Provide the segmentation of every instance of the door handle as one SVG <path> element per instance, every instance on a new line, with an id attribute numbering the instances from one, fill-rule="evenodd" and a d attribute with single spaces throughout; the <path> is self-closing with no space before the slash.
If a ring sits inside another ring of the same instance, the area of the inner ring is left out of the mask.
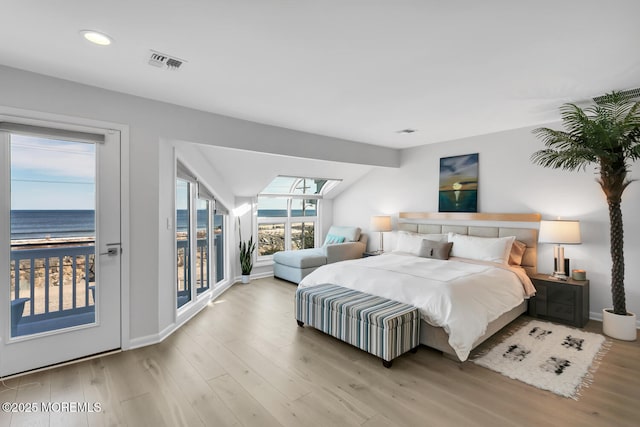
<path id="1" fill-rule="evenodd" d="M 113 248 L 109 248 L 108 247 L 107 252 L 98 254 L 100 255 L 117 256 L 119 252 L 119 248 L 115 247 Z"/>
<path id="2" fill-rule="evenodd" d="M 98 254 L 100 255 L 116 256 L 119 254 L 120 250 L 120 243 L 113 243 L 111 244 L 106 244 L 107 248 L 107 252 L 101 253 Z"/>

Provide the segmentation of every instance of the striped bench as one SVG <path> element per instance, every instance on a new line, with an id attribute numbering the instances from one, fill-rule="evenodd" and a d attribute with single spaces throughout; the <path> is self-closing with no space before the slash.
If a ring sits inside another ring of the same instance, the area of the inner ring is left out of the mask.
<path id="1" fill-rule="evenodd" d="M 354 290 L 334 285 L 327 284 L 303 288 L 298 287 L 296 294 L 296 317 L 298 325 L 302 327 L 305 323 L 328 334 L 381 358 L 385 367 L 391 367 L 393 359 L 409 351 L 416 351 L 419 344 L 419 336 L 420 316 L 417 308 L 410 305 L 367 294 Z"/>

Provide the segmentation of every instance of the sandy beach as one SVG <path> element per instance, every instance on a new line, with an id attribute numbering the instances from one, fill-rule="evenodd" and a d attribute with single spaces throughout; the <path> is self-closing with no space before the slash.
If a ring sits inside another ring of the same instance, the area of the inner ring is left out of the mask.
<path id="1" fill-rule="evenodd" d="M 271 224 L 269 223 L 258 224 L 258 238 L 259 244 L 258 246 L 259 256 L 271 255 L 276 252 L 285 250 L 285 227 L 284 223 Z M 314 223 L 304 223 L 304 245 L 302 240 L 303 230 L 302 223 L 294 223 L 291 228 L 292 238 L 292 250 L 314 247 Z"/>

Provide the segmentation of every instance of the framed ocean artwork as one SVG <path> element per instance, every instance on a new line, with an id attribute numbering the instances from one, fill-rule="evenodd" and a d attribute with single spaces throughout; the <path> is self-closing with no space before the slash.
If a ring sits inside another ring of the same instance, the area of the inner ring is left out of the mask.
<path id="1" fill-rule="evenodd" d="M 479 153 L 443 158 L 440 159 L 439 204 L 439 212 L 477 212 L 478 171 L 479 157 Z"/>

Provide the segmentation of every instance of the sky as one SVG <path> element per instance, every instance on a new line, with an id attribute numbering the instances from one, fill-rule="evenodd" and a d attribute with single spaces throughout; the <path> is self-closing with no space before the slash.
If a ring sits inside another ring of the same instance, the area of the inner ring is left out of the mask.
<path id="1" fill-rule="evenodd" d="M 11 210 L 91 210 L 95 209 L 96 155 L 96 145 L 91 143 L 76 142 L 16 134 L 11 134 Z M 287 177 L 277 177 L 271 185 L 263 191 L 270 193 L 290 194 L 292 185 L 299 179 Z M 286 199 L 262 199 L 261 209 L 286 209 Z M 176 192 L 176 208 L 185 209 L 188 192 L 179 185 Z M 308 185 L 313 188 L 312 182 Z"/>
<path id="2" fill-rule="evenodd" d="M 96 153 L 94 144 L 88 143 L 64 141 L 16 134 L 11 134 L 11 210 L 74 210 L 78 209 L 91 210 L 95 209 Z"/>

